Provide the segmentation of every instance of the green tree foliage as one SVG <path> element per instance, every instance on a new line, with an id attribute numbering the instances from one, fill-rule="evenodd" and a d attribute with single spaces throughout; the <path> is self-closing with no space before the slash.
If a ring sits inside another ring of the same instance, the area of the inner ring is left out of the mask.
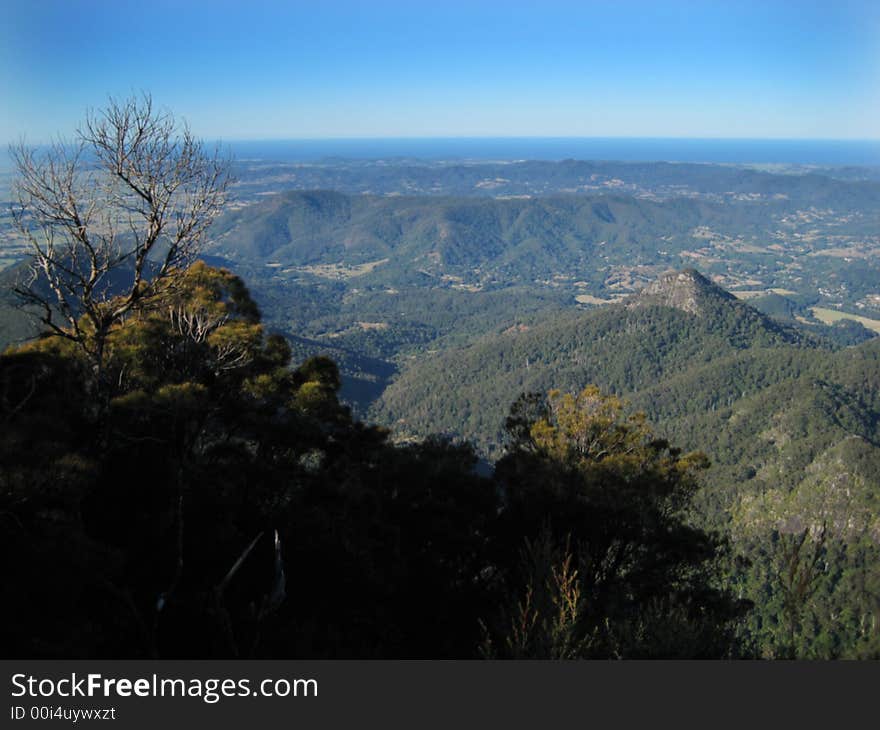
<path id="1" fill-rule="evenodd" d="M 732 589 L 749 597 L 755 602 L 755 608 L 741 628 L 742 642 L 755 654 L 764 658 L 847 659 L 880 657 L 880 556 L 876 542 L 867 537 L 856 540 L 844 540 L 829 531 L 825 533 L 788 533 L 773 531 L 750 543 L 741 544 L 750 558 L 748 569 L 734 568 L 730 571 Z"/>
<path id="2" fill-rule="evenodd" d="M 592 386 L 575 395 L 551 391 L 546 398 L 528 395 L 515 403 L 506 426 L 511 437 L 510 452 L 497 463 L 496 475 L 505 492 L 505 507 L 499 525 L 502 546 L 520 537 L 547 544 L 536 561 L 533 543 L 527 543 L 528 560 L 511 564 L 499 559 L 507 588 L 517 606 L 513 628 L 502 642 L 517 656 L 533 645 L 523 637 L 529 627 L 541 629 L 535 655 L 550 657 L 573 650 L 581 656 L 718 656 L 732 650 L 730 630 L 743 607 L 716 587 L 715 562 L 723 547 L 721 541 L 689 524 L 687 510 L 697 485 L 696 473 L 708 465 L 702 453 L 684 454 L 653 436 L 642 414 L 625 415 L 623 403 Z M 564 637 L 547 641 L 547 635 Z"/>

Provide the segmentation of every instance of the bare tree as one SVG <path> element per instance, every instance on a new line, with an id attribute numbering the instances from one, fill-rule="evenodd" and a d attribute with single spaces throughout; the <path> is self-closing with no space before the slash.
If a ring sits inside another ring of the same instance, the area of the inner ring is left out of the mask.
<path id="1" fill-rule="evenodd" d="M 10 150 L 18 173 L 14 185 L 13 219 L 30 244 L 32 259 L 29 278 L 15 289 L 25 302 L 36 306 L 47 332 L 73 341 L 86 353 L 100 381 L 107 339 L 111 329 L 133 311 L 154 304 L 173 287 L 178 274 L 190 264 L 199 251 L 210 224 L 223 207 L 231 180 L 229 159 L 221 156 L 218 149 L 209 154 L 185 124 L 168 112 L 155 109 L 149 94 L 119 102 L 111 98 L 105 109 L 89 113 L 73 142 L 58 142 L 42 150 L 19 143 Z"/>

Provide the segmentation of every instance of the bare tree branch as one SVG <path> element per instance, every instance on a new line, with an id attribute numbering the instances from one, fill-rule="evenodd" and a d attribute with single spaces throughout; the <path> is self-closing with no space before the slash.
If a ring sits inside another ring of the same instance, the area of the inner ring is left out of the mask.
<path id="1" fill-rule="evenodd" d="M 46 332 L 75 341 L 90 359 L 97 374 L 101 374 L 106 340 L 112 328 L 131 312 L 154 304 L 173 288 L 175 277 L 195 259 L 203 244 L 207 230 L 224 205 L 231 180 L 229 159 L 222 157 L 219 148 L 210 154 L 185 123 L 177 121 L 169 112 L 156 109 L 149 94 L 120 101 L 111 98 L 105 109 L 89 112 L 73 143 L 59 141 L 40 151 L 21 142 L 10 149 L 17 173 L 14 185 L 13 219 L 30 244 L 32 263 L 29 277 L 16 288 L 23 300 L 38 307 Z"/>

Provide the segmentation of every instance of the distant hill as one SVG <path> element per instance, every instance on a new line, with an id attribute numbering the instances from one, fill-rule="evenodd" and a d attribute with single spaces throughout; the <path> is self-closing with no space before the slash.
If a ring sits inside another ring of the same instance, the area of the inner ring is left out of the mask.
<path id="1" fill-rule="evenodd" d="M 411 278 L 414 271 L 423 270 L 428 276 L 461 268 L 490 279 L 492 273 L 528 277 L 553 273 L 568 265 L 576 273 L 594 268 L 610 249 L 616 258 L 644 256 L 656 260 L 657 241 L 667 236 L 670 251 L 693 243 L 689 232 L 703 224 L 751 231 L 755 222 L 745 209 L 684 198 L 659 202 L 617 195 L 561 196 L 536 199 L 488 199 L 356 196 L 327 191 L 294 191 L 275 196 L 257 204 L 227 214 L 216 223 L 214 252 L 235 261 L 295 267 L 322 264 L 357 264 L 388 259 L 376 272 L 388 278 Z"/>
<path id="2" fill-rule="evenodd" d="M 556 161 L 524 160 L 515 162 L 394 160 L 371 161 L 336 159 L 307 164 L 241 162 L 236 169 L 239 193 L 249 197 L 289 189 L 305 190 L 330 189 L 351 194 L 489 197 L 520 195 L 547 196 L 566 193 L 595 194 L 603 191 L 651 196 L 657 199 L 668 199 L 687 195 L 719 200 L 748 196 L 763 196 L 786 199 L 797 205 L 830 205 L 847 208 L 863 208 L 874 205 L 879 187 L 877 169 L 859 167 L 855 168 L 821 169 L 775 166 L 762 170 L 736 165 L 660 162 L 626 162 L 607 160 L 566 160 Z"/>

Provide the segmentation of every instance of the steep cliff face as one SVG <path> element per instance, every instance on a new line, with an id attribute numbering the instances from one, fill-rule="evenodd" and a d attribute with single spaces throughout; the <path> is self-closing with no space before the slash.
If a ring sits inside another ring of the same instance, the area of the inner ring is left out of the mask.
<path id="1" fill-rule="evenodd" d="M 699 316 L 706 314 L 707 304 L 722 301 L 737 302 L 735 297 L 709 280 L 693 268 L 665 273 L 625 303 L 628 308 L 634 308 L 642 306 L 666 306 Z"/>

